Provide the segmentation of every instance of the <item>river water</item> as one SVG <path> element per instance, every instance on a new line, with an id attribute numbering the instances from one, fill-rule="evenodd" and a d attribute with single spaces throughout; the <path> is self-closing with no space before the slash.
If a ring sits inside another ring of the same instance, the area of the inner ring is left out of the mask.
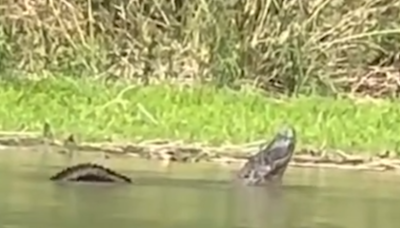
<path id="1" fill-rule="evenodd" d="M 267 188 L 245 187 L 232 182 L 232 170 L 211 164 L 188 164 L 174 165 L 168 168 L 161 166 L 160 163 L 120 157 L 106 160 L 98 155 L 80 155 L 69 161 L 62 155 L 19 150 L 21 151 L 0 151 L 0 227 L 9 228 L 108 228 L 112 227 L 173 228 L 214 228 L 259 228 L 263 227 L 280 228 L 355 228 L 400 227 L 400 177 L 395 174 L 315 169 L 301 169 L 290 167 L 284 179 L 283 186 Z M 95 161 L 133 178 L 134 183 L 130 185 L 55 183 L 48 180 L 50 176 L 67 165 L 87 161 Z"/>

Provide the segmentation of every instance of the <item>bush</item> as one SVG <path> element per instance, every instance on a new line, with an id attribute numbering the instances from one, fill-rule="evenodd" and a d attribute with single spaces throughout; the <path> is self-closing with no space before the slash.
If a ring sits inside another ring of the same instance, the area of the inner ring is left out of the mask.
<path id="1" fill-rule="evenodd" d="M 326 95 L 349 93 L 359 93 L 377 96 L 397 96 L 399 87 L 396 79 L 399 75 L 400 31 L 400 2 L 395 0 L 356 0 L 352 1 L 334 0 L 317 0 L 313 1 L 289 0 L 278 1 L 236 0 L 163 1 L 103 0 L 81 1 L 76 0 L 50 1 L 41 0 L 25 1 L 19 0 L 12 4 L 5 0 L 0 0 L 0 19 L 0 66 L 3 71 L 16 70 L 20 72 L 39 73 L 45 70 L 54 73 L 65 72 L 78 76 L 134 79 L 147 83 L 163 80 L 194 81 L 200 82 L 211 81 L 221 85 L 237 86 L 245 84 L 256 85 L 271 93 L 302 94 L 315 93 Z"/>

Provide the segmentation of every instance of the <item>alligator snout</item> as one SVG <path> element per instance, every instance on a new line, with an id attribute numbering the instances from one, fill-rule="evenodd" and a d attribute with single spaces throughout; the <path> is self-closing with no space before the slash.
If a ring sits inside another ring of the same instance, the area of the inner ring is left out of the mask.
<path id="1" fill-rule="evenodd" d="M 280 130 L 275 136 L 270 143 L 262 148 L 254 155 L 250 157 L 244 165 L 239 171 L 239 179 L 243 180 L 244 183 L 248 185 L 259 185 L 270 181 L 281 180 L 292 157 L 295 148 L 296 142 L 296 134 L 294 128 L 290 127 L 285 127 Z"/>

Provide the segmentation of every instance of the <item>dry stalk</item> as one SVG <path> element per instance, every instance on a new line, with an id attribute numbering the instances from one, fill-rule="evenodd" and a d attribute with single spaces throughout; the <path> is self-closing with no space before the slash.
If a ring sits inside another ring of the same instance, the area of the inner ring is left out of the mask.
<path id="1" fill-rule="evenodd" d="M 111 78 L 123 78 L 146 84 L 168 80 L 189 85 L 193 82 L 215 81 L 219 83 L 239 86 L 244 83 L 259 87 L 270 93 L 282 93 L 293 94 L 315 88 L 326 93 L 346 93 L 376 96 L 397 96 L 399 88 L 399 48 L 398 41 L 400 32 L 397 21 L 400 7 L 400 1 L 363 0 L 352 3 L 347 2 L 317 1 L 310 2 L 298 1 L 260 1 L 256 0 L 218 1 L 211 0 L 189 1 L 137 1 L 133 0 L 87 1 L 47 1 L 41 0 L 31 1 L 19 0 L 12 4 L 4 0 L 0 4 L 0 64 L 8 69 L 38 73 L 46 71 Z"/>

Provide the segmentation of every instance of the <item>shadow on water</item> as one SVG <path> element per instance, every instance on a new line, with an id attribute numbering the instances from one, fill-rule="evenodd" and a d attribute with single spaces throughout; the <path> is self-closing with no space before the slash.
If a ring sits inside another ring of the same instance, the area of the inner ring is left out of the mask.
<path id="1" fill-rule="evenodd" d="M 48 177 L 65 166 L 65 161 L 58 154 L 44 162 L 38 153 L 29 153 L 18 151 L 0 152 L 0 219 L 2 227 L 50 228 L 91 227 L 105 228 L 114 227 L 122 228 L 127 227 L 171 228 L 184 227 L 259 228 L 263 227 L 282 228 L 348 228 L 396 227 L 400 222 L 400 216 L 396 215 L 400 211 L 399 180 L 398 176 L 327 170 L 289 169 L 282 186 L 258 187 L 246 187 L 233 181 L 231 172 L 212 165 L 193 164 L 189 165 L 176 165 L 170 169 L 160 168 L 159 163 L 121 158 L 110 159 L 103 164 L 130 176 L 135 182 L 131 185 L 56 183 L 48 181 Z M 99 159 L 91 155 L 86 158 L 81 157 L 82 161 L 91 161 Z"/>

